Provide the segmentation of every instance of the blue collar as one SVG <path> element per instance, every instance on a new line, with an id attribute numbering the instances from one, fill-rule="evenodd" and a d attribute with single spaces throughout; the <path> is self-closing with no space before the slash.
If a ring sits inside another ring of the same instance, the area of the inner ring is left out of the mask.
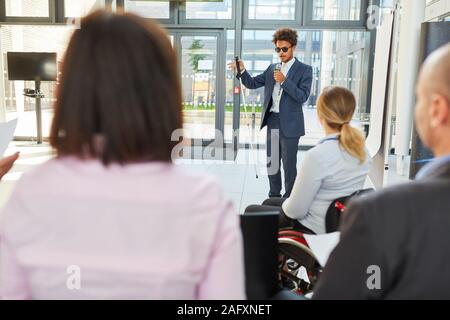
<path id="1" fill-rule="evenodd" d="M 446 156 L 444 156 L 430 160 L 430 162 L 421 169 L 416 176 L 416 180 L 422 180 L 428 177 L 433 172 L 438 168 L 446 164 L 450 163 L 450 154 Z"/>
<path id="2" fill-rule="evenodd" d="M 341 134 L 335 133 L 337 134 L 333 134 L 326 137 L 319 141 L 318 144 L 319 145 L 329 141 L 338 141 L 339 139 L 339 135 Z"/>

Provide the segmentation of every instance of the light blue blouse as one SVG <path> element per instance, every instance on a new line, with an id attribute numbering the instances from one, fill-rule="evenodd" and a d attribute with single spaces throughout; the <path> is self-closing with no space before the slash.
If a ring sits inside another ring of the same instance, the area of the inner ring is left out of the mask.
<path id="1" fill-rule="evenodd" d="M 318 234 L 323 234 L 326 232 L 325 227 L 325 218 L 328 208 L 333 201 L 342 197 L 348 196 L 364 187 L 364 184 L 372 162 L 367 151 L 367 159 L 363 164 L 356 158 L 347 153 L 340 145 L 338 139 L 338 133 L 327 137 L 320 141 L 318 145 L 306 153 L 303 160 L 290 197 L 283 205 L 283 209 L 287 216 L 293 219 L 297 219 L 303 225 Z"/>

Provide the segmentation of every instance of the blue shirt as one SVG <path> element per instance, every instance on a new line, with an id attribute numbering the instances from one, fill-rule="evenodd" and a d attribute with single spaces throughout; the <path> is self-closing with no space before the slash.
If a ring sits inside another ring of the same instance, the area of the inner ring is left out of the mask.
<path id="1" fill-rule="evenodd" d="M 446 155 L 448 156 L 443 156 L 436 158 L 426 165 L 420 170 L 416 176 L 415 180 L 421 180 L 425 179 L 428 175 L 438 168 L 447 163 L 450 163 L 450 155 Z"/>

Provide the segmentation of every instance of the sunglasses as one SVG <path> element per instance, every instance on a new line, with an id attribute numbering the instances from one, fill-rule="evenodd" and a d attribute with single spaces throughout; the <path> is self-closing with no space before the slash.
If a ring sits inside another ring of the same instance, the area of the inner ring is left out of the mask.
<path id="1" fill-rule="evenodd" d="M 279 53 L 282 51 L 285 53 L 287 53 L 290 48 L 286 47 L 281 47 L 283 48 L 276 47 L 275 50 L 278 54 Z"/>

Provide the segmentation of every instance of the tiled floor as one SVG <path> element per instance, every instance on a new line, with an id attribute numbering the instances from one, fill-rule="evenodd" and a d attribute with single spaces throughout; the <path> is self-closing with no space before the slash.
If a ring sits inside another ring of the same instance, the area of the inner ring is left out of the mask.
<path id="1" fill-rule="evenodd" d="M 259 204 L 267 198 L 268 191 L 268 181 L 265 172 L 265 150 L 253 151 L 247 150 L 240 150 L 235 161 L 222 161 L 220 162 L 208 160 L 189 160 L 185 159 L 177 160 L 177 164 L 189 170 L 210 174 L 216 176 L 220 182 L 225 192 L 235 205 L 236 210 L 242 213 L 248 205 L 255 204 Z M 39 164 L 44 162 L 53 157 L 53 153 L 48 145 L 38 146 L 33 143 L 12 143 L 5 154 L 10 154 L 17 150 L 21 152 L 21 156 L 11 171 L 2 180 L 0 184 L 0 207 L 4 205 L 17 180 L 21 177 L 23 173 Z M 390 158 L 391 170 L 385 175 L 389 185 L 406 182 L 409 178 L 402 176 L 398 176 L 395 171 L 395 158 Z M 300 167 L 304 152 L 300 152 L 298 158 L 299 167 Z M 370 186 L 369 180 L 365 186 Z"/>

